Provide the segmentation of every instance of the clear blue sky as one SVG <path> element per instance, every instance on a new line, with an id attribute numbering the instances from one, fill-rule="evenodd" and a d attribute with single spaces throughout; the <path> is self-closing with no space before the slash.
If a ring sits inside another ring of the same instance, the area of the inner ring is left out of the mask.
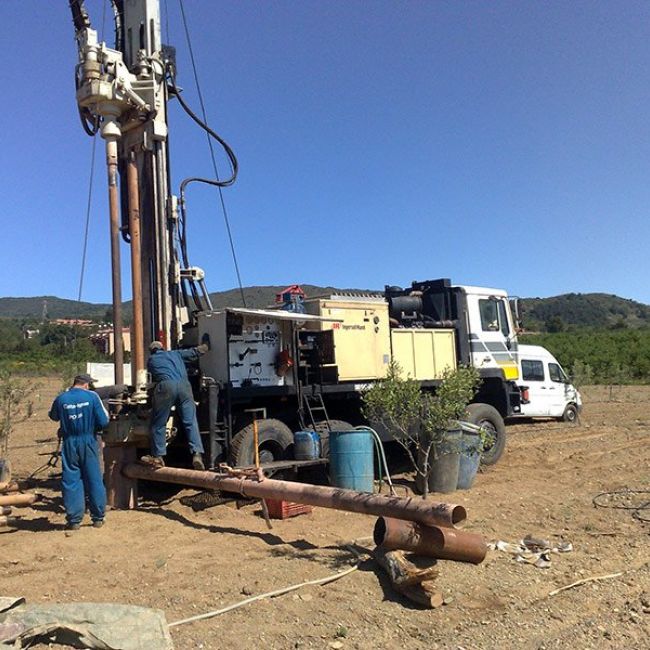
<path id="1" fill-rule="evenodd" d="M 371 288 L 449 276 L 454 282 L 499 287 L 524 297 L 602 291 L 650 303 L 650 135 L 650 3 L 637 1 L 360 2 L 185 0 L 211 124 L 234 146 L 242 167 L 239 182 L 226 192 L 244 284 L 308 283 Z M 77 121 L 73 82 L 76 51 L 67 0 L 2 0 L 0 7 L 2 90 L 0 167 L 3 271 L 0 277 L 0 296 L 56 295 L 75 299 L 79 276 L 91 143 Z M 191 262 L 206 269 L 210 291 L 232 288 L 236 280 L 214 190 L 196 187 L 189 194 Z M 99 144 L 84 300 L 110 300 L 109 252 L 103 143 Z M 171 147 L 175 192 L 182 177 L 211 173 L 205 137 L 174 105 L 171 117 Z M 179 80 L 191 105 L 198 106 L 176 0 L 168 0 L 171 41 L 178 49 Z M 102 0 L 87 1 L 95 27 L 101 24 Z"/>

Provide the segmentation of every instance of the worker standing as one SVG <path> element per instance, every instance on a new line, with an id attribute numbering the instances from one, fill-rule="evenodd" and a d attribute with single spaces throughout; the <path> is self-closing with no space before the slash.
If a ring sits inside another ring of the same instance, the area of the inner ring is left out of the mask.
<path id="1" fill-rule="evenodd" d="M 209 349 L 209 345 L 204 343 L 194 348 L 183 350 L 164 350 L 162 343 L 154 340 L 149 347 L 150 353 L 147 368 L 155 385 L 152 401 L 151 432 L 151 456 L 141 459 L 155 466 L 164 466 L 164 457 L 166 453 L 166 426 L 173 406 L 177 407 L 184 430 L 188 439 L 194 469 L 201 470 L 205 469 L 202 455 L 204 451 L 197 420 L 195 403 L 185 364 L 196 360 Z"/>
<path id="2" fill-rule="evenodd" d="M 93 526 L 99 529 L 104 523 L 106 500 L 106 493 L 102 477 L 100 462 L 100 449 L 95 434 L 109 424 L 109 416 L 98 395 L 89 388 L 94 381 L 90 375 L 82 374 L 75 377 L 71 388 L 61 394 L 55 399 L 49 412 L 49 418 L 60 423 L 59 434 L 62 438 L 62 491 L 68 531 L 78 530 L 85 512 L 87 498 Z"/>

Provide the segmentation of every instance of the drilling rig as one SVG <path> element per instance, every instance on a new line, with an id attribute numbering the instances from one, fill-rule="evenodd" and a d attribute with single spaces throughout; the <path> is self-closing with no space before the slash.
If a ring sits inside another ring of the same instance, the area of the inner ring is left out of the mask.
<path id="1" fill-rule="evenodd" d="M 234 466 L 248 466 L 257 458 L 269 471 L 297 471 L 302 464 L 326 464 L 328 433 L 364 423 L 360 400 L 367 383 L 384 377 L 390 360 L 399 360 L 426 389 L 435 390 L 445 369 L 466 363 L 480 366 L 483 382 L 475 400 L 475 421 L 492 429 L 496 440 L 488 462 L 497 462 L 505 444 L 504 418 L 520 411 L 520 393 L 516 384 L 516 326 L 505 292 L 477 287 L 457 287 L 445 279 L 418 283 L 407 289 L 387 286 L 385 293 L 332 295 L 308 300 L 291 300 L 284 309 L 212 308 L 202 269 L 189 264 L 186 237 L 187 216 L 186 189 L 194 182 L 225 188 L 235 183 L 239 164 L 230 146 L 190 109 L 177 85 L 175 49 L 162 43 L 159 0 L 109 0 L 114 13 L 115 39 L 113 48 L 97 38 L 83 0 L 69 0 L 80 55 L 75 69 L 76 97 L 83 130 L 90 136 L 100 135 L 105 143 L 109 207 L 113 316 L 115 337 L 114 384 L 108 392 L 111 419 L 106 437 L 109 481 L 121 482 L 119 466 L 136 458 L 136 448 L 148 448 L 150 399 L 147 389 L 146 357 L 149 344 L 156 339 L 167 349 L 189 347 L 210 339 L 211 347 L 191 376 L 202 435 L 208 440 L 207 465 L 213 469 L 226 460 Z M 188 116 L 220 144 L 230 163 L 230 175 L 223 180 L 191 176 L 181 183 L 177 197 L 171 192 L 168 104 L 175 100 Z M 125 243 L 130 253 L 133 308 L 131 378 L 123 377 L 121 249 Z M 321 459 L 297 461 L 292 458 L 293 430 L 316 429 L 321 435 Z M 167 438 L 173 439 L 177 428 L 170 419 Z"/>

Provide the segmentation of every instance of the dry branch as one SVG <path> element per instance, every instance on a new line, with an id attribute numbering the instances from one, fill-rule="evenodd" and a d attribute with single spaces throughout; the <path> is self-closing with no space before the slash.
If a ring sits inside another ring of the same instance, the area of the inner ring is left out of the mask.
<path id="1" fill-rule="evenodd" d="M 561 592 L 586 583 L 603 580 L 616 578 L 622 576 L 624 572 L 620 572 L 601 576 L 595 576 L 582 579 L 549 592 L 548 596 L 553 596 Z"/>

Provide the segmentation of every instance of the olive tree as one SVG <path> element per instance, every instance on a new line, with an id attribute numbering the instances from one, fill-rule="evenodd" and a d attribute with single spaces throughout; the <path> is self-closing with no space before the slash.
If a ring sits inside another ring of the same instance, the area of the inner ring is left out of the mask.
<path id="1" fill-rule="evenodd" d="M 478 371 L 472 367 L 462 367 L 444 370 L 441 382 L 434 392 L 424 389 L 421 383 L 409 377 L 404 377 L 399 364 L 392 362 L 389 367 L 385 378 L 375 383 L 363 394 L 364 414 L 371 423 L 377 423 L 387 430 L 405 450 L 417 477 L 416 482 L 423 485 L 423 498 L 427 497 L 431 464 L 440 454 L 449 452 L 443 445 L 447 430 L 458 428 L 457 421 L 464 416 L 467 406 L 475 394 L 479 381 Z"/>

